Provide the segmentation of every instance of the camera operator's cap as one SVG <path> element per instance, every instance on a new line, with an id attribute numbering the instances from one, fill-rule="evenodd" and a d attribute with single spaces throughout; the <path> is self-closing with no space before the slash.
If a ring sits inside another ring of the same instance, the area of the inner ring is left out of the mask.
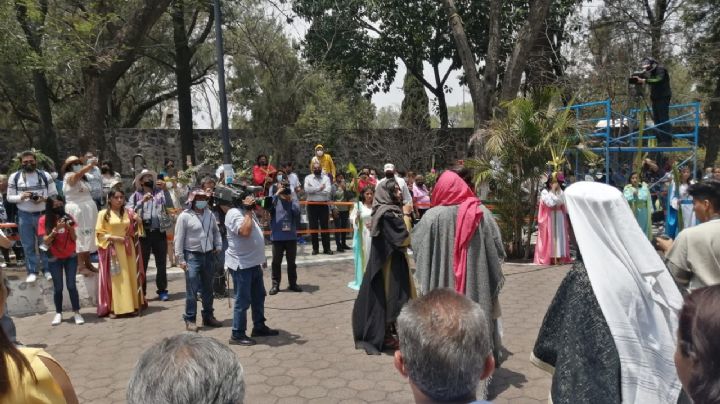
<path id="1" fill-rule="evenodd" d="M 67 170 L 68 166 L 69 166 L 76 162 L 82 164 L 82 162 L 79 157 L 72 155 L 67 158 L 66 159 L 61 168 L 61 172 L 63 173 L 68 172 Z"/>
<path id="2" fill-rule="evenodd" d="M 384 167 L 383 171 L 386 172 L 390 171 L 394 172 L 395 170 L 395 166 L 393 164 L 389 163 L 388 163 L 384 165 Z"/>
<path id="3" fill-rule="evenodd" d="M 197 188 L 191 191 L 188 196 L 187 201 L 189 203 L 193 202 L 196 197 L 199 196 L 204 196 L 208 198 L 208 199 L 213 196 L 208 192 L 202 189 Z"/>
<path id="4" fill-rule="evenodd" d="M 143 169 L 135 178 L 133 182 L 133 185 L 137 188 L 142 188 L 142 185 L 140 181 L 143 177 L 147 175 L 151 175 L 153 178 L 153 182 L 154 184 L 157 180 L 157 173 L 154 171 L 147 169 Z"/>

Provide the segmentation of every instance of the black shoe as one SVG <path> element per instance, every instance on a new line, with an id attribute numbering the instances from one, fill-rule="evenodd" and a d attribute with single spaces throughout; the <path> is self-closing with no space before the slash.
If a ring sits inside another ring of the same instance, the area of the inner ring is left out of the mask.
<path id="1" fill-rule="evenodd" d="M 203 319 L 203 323 L 202 321 L 203 326 L 211 327 L 216 328 L 222 327 L 222 323 L 213 317 L 212 317 L 208 319 Z"/>
<path id="2" fill-rule="evenodd" d="M 251 335 L 253 337 L 275 336 L 279 335 L 279 331 L 270 328 L 265 325 L 263 327 L 259 328 L 253 328 Z"/>
<path id="3" fill-rule="evenodd" d="M 274 295 L 278 293 L 279 292 L 279 288 L 278 285 L 273 285 L 269 291 L 268 294 L 270 295 Z"/>
<path id="4" fill-rule="evenodd" d="M 295 292 L 302 292 L 302 288 L 298 285 L 290 285 L 287 289 L 287 290 Z"/>
<path id="5" fill-rule="evenodd" d="M 347 250 L 351 250 L 353 249 L 346 244 L 344 244 L 342 245 L 343 249 Z"/>
<path id="6" fill-rule="evenodd" d="M 326 251 L 324 251 L 323 254 L 328 255 L 334 255 L 334 252 L 330 250 Z"/>
<path id="7" fill-rule="evenodd" d="M 313 250 L 312 253 L 312 255 L 318 255 L 319 253 L 319 251 Z"/>
<path id="8" fill-rule="evenodd" d="M 256 341 L 244 334 L 236 338 L 234 336 L 229 340 L 229 344 L 232 345 L 251 346 L 256 344 Z"/>

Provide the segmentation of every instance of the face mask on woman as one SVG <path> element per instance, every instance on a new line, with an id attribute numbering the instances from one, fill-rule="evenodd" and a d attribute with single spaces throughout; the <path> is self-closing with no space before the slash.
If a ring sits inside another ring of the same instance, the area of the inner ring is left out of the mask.
<path id="1" fill-rule="evenodd" d="M 72 165 L 72 171 L 74 172 L 78 172 L 82 169 L 82 165 L 80 164 L 76 164 Z"/>
<path id="2" fill-rule="evenodd" d="M 208 203 L 208 201 L 206 200 L 197 200 L 199 201 L 195 201 L 195 208 L 198 209 L 204 209 L 207 207 Z"/>

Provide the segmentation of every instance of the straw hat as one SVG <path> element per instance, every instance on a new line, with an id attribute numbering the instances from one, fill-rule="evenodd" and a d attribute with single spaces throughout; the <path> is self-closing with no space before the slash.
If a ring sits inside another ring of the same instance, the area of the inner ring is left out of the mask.
<path id="1" fill-rule="evenodd" d="M 142 188 L 142 185 L 140 181 L 144 176 L 149 175 L 147 174 L 152 175 L 153 179 L 152 180 L 154 184 L 157 180 L 157 173 L 154 171 L 146 169 L 143 169 L 135 178 L 133 182 L 133 185 L 138 189 Z"/>
<path id="2" fill-rule="evenodd" d="M 82 164 L 82 162 L 79 157 L 72 155 L 67 158 L 66 159 L 61 168 L 61 172 L 64 173 L 69 172 L 68 170 L 68 166 L 69 166 L 76 162 Z"/>

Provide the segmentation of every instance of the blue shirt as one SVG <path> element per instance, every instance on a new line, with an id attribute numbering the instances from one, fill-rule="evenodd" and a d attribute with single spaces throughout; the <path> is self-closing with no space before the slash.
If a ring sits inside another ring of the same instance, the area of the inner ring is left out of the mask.
<path id="1" fill-rule="evenodd" d="M 246 219 L 243 209 L 233 208 L 228 211 L 225 218 L 225 226 L 227 230 L 228 247 L 225 253 L 225 267 L 233 270 L 250 268 L 264 264 L 266 260 L 264 249 L 265 243 L 262 231 L 253 213 L 250 217 L 253 222 L 250 235 L 244 237 L 239 235 L 238 232 Z"/>
<path id="2" fill-rule="evenodd" d="M 300 209 L 299 204 L 296 200 L 286 201 L 276 195 L 272 197 L 271 222 L 271 240 L 276 241 L 284 241 L 297 240 L 297 224 L 300 218 Z"/>

